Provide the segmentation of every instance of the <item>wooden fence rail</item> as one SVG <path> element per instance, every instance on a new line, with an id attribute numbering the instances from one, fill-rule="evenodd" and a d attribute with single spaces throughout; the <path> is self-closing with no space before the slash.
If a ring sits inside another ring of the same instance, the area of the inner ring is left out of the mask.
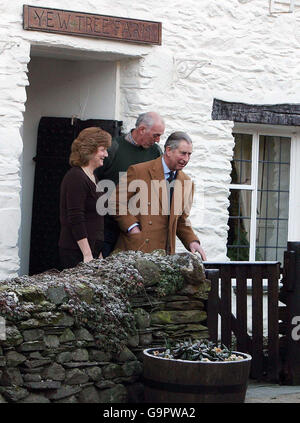
<path id="1" fill-rule="evenodd" d="M 279 381 L 279 330 L 278 301 L 280 270 L 280 262 L 234 262 L 218 263 L 204 262 L 207 278 L 211 280 L 211 289 L 208 300 L 208 328 L 210 337 L 215 343 L 218 339 L 218 323 L 220 315 L 220 342 L 230 348 L 232 347 L 232 334 L 236 336 L 236 350 L 246 352 L 252 355 L 251 377 L 257 379 L 266 378 L 271 381 Z M 263 306 L 263 293 L 267 288 L 267 344 L 264 343 L 263 326 L 264 311 Z M 252 320 L 252 328 L 248 328 L 248 314 L 247 299 L 251 294 Z M 236 295 L 236 312 L 234 316 L 232 309 L 232 295 Z"/>
<path id="2" fill-rule="evenodd" d="M 284 262 L 282 282 L 279 297 L 282 304 L 279 308 L 280 318 L 281 322 L 279 328 L 281 336 L 280 342 L 281 346 L 280 350 L 283 363 L 281 374 L 282 383 L 293 385 L 300 385 L 300 344 L 299 333 L 300 311 L 300 242 L 288 242 L 287 249 L 284 253 Z"/>

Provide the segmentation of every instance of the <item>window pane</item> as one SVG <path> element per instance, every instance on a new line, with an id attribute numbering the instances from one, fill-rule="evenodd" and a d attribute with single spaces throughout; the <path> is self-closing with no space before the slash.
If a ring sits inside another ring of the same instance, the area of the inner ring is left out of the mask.
<path id="1" fill-rule="evenodd" d="M 257 222 L 257 234 L 256 245 L 258 248 L 273 247 L 275 248 L 280 247 L 285 247 L 286 241 L 285 236 L 286 238 L 287 226 L 287 220 L 262 219 Z"/>
<path id="2" fill-rule="evenodd" d="M 289 163 L 287 164 L 281 164 L 280 171 L 280 189 L 289 191 L 289 187 L 290 171 L 290 167 Z"/>
<path id="3" fill-rule="evenodd" d="M 279 218 L 288 219 L 288 214 L 289 210 L 288 206 L 289 202 L 289 192 L 280 192 L 279 199 Z"/>
<path id="4" fill-rule="evenodd" d="M 290 138 L 283 137 L 279 137 L 279 138 L 281 145 L 281 162 L 284 163 L 290 163 Z"/>
<path id="5" fill-rule="evenodd" d="M 256 242 L 256 260 L 278 260 L 283 264 L 283 252 L 286 247 L 288 228 L 289 184 L 289 178 L 290 168 L 289 164 L 290 148 L 290 138 L 267 136 L 260 136 L 259 149 L 259 154 L 257 198 L 257 219 Z"/>
<path id="6" fill-rule="evenodd" d="M 257 218 L 277 218 L 278 212 L 278 203 L 279 193 L 277 192 L 262 191 L 258 191 L 258 203 Z"/>
<path id="7" fill-rule="evenodd" d="M 284 220 L 279 220 L 278 223 L 278 245 L 286 249 L 287 236 L 288 228 L 288 219 Z"/>
<path id="8" fill-rule="evenodd" d="M 251 203 L 251 191 L 247 190 L 240 190 L 232 189 L 230 192 L 229 220 L 228 221 L 229 228 L 227 244 L 227 254 L 231 261 L 245 261 L 249 260 L 250 223 Z"/>
<path id="9" fill-rule="evenodd" d="M 235 139 L 235 145 L 233 155 L 233 159 L 231 163 L 232 167 L 231 177 L 232 179 L 231 184 L 251 184 L 251 171 L 252 149 L 252 135 L 246 134 L 233 134 Z"/>

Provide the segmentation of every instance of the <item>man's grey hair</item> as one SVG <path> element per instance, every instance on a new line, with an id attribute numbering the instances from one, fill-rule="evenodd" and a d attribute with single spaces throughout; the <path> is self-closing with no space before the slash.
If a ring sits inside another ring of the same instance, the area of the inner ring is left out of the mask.
<path id="1" fill-rule="evenodd" d="M 184 132 L 180 131 L 175 131 L 177 132 L 172 133 L 167 139 L 164 146 L 164 150 L 166 151 L 166 147 L 170 147 L 171 150 L 174 150 L 178 148 L 181 141 L 185 141 L 190 144 L 192 144 L 192 140 L 188 134 Z"/>
<path id="2" fill-rule="evenodd" d="M 142 124 L 144 124 L 147 128 L 151 128 L 155 123 L 155 119 L 156 117 L 160 117 L 160 118 L 163 123 L 163 120 L 159 115 L 152 112 L 146 112 L 139 115 L 136 121 L 135 127 L 137 128 Z"/>

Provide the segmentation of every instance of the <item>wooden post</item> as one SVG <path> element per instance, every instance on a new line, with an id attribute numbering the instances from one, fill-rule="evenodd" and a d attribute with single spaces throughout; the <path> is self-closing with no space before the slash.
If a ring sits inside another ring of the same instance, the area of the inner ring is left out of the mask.
<path id="1" fill-rule="evenodd" d="M 206 277 L 210 280 L 211 284 L 211 289 L 209 293 L 208 299 L 207 312 L 207 323 L 210 340 L 215 343 L 219 342 L 218 341 L 218 326 L 219 304 L 219 269 L 211 269 L 206 271 Z"/>
<path id="2" fill-rule="evenodd" d="M 287 270 L 287 289 L 286 293 L 287 309 L 287 341 L 286 364 L 286 368 L 285 383 L 292 385 L 300 385 L 300 242 L 288 242 L 288 252 L 296 258 L 289 263 L 293 263 L 293 268 L 291 265 Z"/>

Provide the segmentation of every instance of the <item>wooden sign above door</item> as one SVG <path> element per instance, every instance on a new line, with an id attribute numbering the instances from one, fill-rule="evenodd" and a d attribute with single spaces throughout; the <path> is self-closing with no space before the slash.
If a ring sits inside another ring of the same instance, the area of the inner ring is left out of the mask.
<path id="1" fill-rule="evenodd" d="M 79 12 L 54 9 L 25 5 L 23 5 L 23 28 L 27 30 L 42 31 L 47 32 L 100 38 L 105 39 L 139 43 L 161 45 L 161 22 L 157 22 L 108 16 Z"/>

